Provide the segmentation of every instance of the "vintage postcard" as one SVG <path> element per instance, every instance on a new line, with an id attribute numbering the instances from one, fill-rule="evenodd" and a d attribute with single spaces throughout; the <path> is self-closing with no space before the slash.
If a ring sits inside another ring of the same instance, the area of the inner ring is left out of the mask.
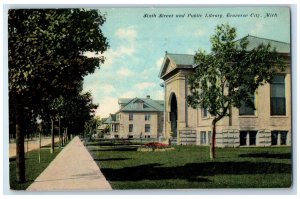
<path id="1" fill-rule="evenodd" d="M 93 191 L 130 190 L 196 190 L 225 188 L 230 190 L 240 188 L 293 188 L 292 132 L 291 25 L 291 11 L 289 7 L 279 6 L 250 7 L 245 6 L 177 7 L 169 8 L 155 7 L 110 8 L 106 7 L 62 9 L 8 9 L 8 19 L 9 137 L 9 182 L 11 191 L 23 190 L 27 192 L 54 191 Z"/>

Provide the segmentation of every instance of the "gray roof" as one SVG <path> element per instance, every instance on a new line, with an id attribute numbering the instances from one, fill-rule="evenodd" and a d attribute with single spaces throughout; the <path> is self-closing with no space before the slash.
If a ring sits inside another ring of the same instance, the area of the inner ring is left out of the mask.
<path id="1" fill-rule="evenodd" d="M 290 43 L 289 43 L 278 41 L 262 38 L 250 35 L 247 36 L 243 38 L 247 38 L 249 42 L 249 43 L 247 47 L 247 50 L 251 50 L 255 48 L 259 45 L 262 44 L 267 45 L 269 42 L 271 46 L 271 48 L 275 48 L 278 53 L 290 53 Z M 241 40 L 240 38 L 237 42 Z"/>
<path id="2" fill-rule="evenodd" d="M 164 106 L 164 100 L 155 100 L 155 101 L 163 106 Z"/>
<path id="3" fill-rule="evenodd" d="M 112 119 L 112 121 L 116 121 L 116 114 L 110 114 Z"/>
<path id="4" fill-rule="evenodd" d="M 110 114 L 110 116 L 102 123 L 106 124 L 110 124 L 116 121 L 116 114 Z"/>
<path id="5" fill-rule="evenodd" d="M 167 53 L 166 55 L 173 61 L 177 64 L 175 65 L 182 65 L 186 66 L 193 65 L 194 63 L 194 55 L 186 54 L 173 54 Z"/>
<path id="6" fill-rule="evenodd" d="M 128 102 L 124 107 L 119 110 L 119 112 L 159 112 L 164 110 L 164 104 L 163 100 L 154 100 L 150 98 L 121 98 L 120 97 L 119 102 Z M 144 106 L 142 107 L 138 107 L 134 104 L 139 101 L 142 102 L 143 102 Z"/>
<path id="7" fill-rule="evenodd" d="M 106 118 L 106 120 L 102 123 L 106 124 L 108 124 L 112 123 L 111 117 L 110 117 Z"/>
<path id="8" fill-rule="evenodd" d="M 167 51 L 160 71 L 159 76 L 161 79 L 165 74 L 167 68 L 166 64 L 168 59 L 172 60 L 177 66 L 175 67 L 178 68 L 191 68 L 194 66 L 196 66 L 194 62 L 194 55 L 184 54 L 177 54 L 167 53 Z M 278 53 L 290 53 L 290 43 L 283 42 L 279 41 L 262 38 L 250 35 L 243 37 L 248 39 L 249 43 L 247 47 L 247 50 L 251 50 L 255 48 L 259 45 L 262 44 L 266 45 L 270 43 L 272 49 L 275 48 Z M 242 38 L 238 40 L 235 42 L 239 42 Z"/>
<path id="9" fill-rule="evenodd" d="M 101 124 L 105 123 L 105 121 L 109 118 L 102 118 L 101 120 Z"/>
<path id="10" fill-rule="evenodd" d="M 162 77 L 165 73 L 167 69 L 168 65 L 167 67 L 168 60 L 170 60 L 176 64 L 176 68 L 192 68 L 192 67 L 194 64 L 194 55 L 186 54 L 174 54 L 166 52 L 164 60 L 159 74 L 159 77 Z"/>

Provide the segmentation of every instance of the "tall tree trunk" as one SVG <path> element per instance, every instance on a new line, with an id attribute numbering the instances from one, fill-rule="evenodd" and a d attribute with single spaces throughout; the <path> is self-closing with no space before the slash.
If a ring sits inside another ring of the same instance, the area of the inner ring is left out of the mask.
<path id="1" fill-rule="evenodd" d="M 54 151 L 54 119 L 55 118 L 51 117 L 51 146 L 50 153 L 53 153 Z"/>
<path id="2" fill-rule="evenodd" d="M 68 142 L 68 126 L 66 129 L 66 142 Z"/>
<path id="3" fill-rule="evenodd" d="M 212 124 L 212 133 L 213 131 L 212 138 L 212 144 L 209 146 L 211 146 L 210 149 L 210 157 L 211 159 L 215 159 L 216 157 L 215 147 L 216 143 L 216 126 L 217 122 L 223 118 L 226 114 L 227 113 L 227 109 L 228 108 L 224 109 L 223 114 L 218 116 L 213 119 Z"/>
<path id="4" fill-rule="evenodd" d="M 216 137 L 216 122 L 217 121 L 213 120 L 212 125 L 212 144 L 210 146 L 210 159 L 215 159 L 216 157 L 215 151 Z"/>
<path id="5" fill-rule="evenodd" d="M 65 142 L 64 144 L 64 139 L 65 129 L 63 127 L 62 140 L 62 146 L 64 146 Z"/>
<path id="6" fill-rule="evenodd" d="M 59 150 L 61 147 L 61 120 L 59 115 L 59 127 L 58 131 L 59 135 Z"/>
<path id="7" fill-rule="evenodd" d="M 23 128 L 24 128 L 23 123 L 24 125 L 24 109 L 23 105 L 19 102 L 17 97 L 16 96 L 14 107 L 15 106 L 16 127 L 16 173 L 17 181 L 21 183 L 25 182 L 25 161 L 24 142 L 24 132 L 25 132 Z"/>
<path id="8" fill-rule="evenodd" d="M 42 144 L 41 146 L 41 140 L 42 128 L 42 124 L 39 124 L 39 164 L 41 161 L 41 148 Z"/>

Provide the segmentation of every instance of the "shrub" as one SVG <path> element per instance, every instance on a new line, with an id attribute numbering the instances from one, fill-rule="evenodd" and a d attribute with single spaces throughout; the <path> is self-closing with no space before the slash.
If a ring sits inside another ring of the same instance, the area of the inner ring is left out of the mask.
<path id="1" fill-rule="evenodd" d="M 144 145 L 143 146 L 155 148 L 162 148 L 169 147 L 169 145 L 167 144 L 165 144 L 157 142 L 151 142 L 149 143 L 148 143 Z"/>

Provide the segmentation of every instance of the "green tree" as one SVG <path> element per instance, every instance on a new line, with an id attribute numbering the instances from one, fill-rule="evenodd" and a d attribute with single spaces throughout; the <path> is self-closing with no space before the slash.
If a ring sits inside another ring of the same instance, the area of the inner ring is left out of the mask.
<path id="1" fill-rule="evenodd" d="M 255 108 L 253 103 L 250 99 L 250 95 L 253 94 L 258 87 L 272 80 L 273 75 L 280 70 L 284 70 L 285 66 L 275 49 L 271 49 L 270 44 L 266 45 L 260 44 L 256 48 L 252 49 L 247 48 L 249 43 L 246 37 L 240 40 L 236 41 L 236 28 L 231 27 L 227 24 L 217 25 L 215 33 L 211 38 L 211 53 L 207 54 L 205 51 L 199 50 L 194 57 L 197 66 L 194 73 L 190 75 L 188 82 L 190 86 L 191 93 L 187 98 L 188 104 L 193 108 L 205 108 L 212 116 L 212 142 L 210 152 L 211 159 L 215 159 L 216 126 L 217 122 L 226 116 L 230 116 L 230 112 L 231 107 L 240 107 L 243 101 L 249 106 Z"/>
<path id="2" fill-rule="evenodd" d="M 16 128 L 16 138 L 17 152 L 16 156 L 17 170 L 17 179 L 20 183 L 25 181 L 24 139 L 24 113 L 26 109 L 31 109 L 38 113 L 43 111 L 49 102 L 61 95 L 65 96 L 75 92 L 80 86 L 83 80 L 83 76 L 93 72 L 104 60 L 104 56 L 90 57 L 83 56 L 85 52 L 91 52 L 102 53 L 107 49 L 108 44 L 100 29 L 101 25 L 105 22 L 105 17 L 95 10 L 73 9 L 10 9 L 8 15 L 8 33 L 9 77 L 9 93 L 10 101 L 13 105 Z"/>
<path id="3" fill-rule="evenodd" d="M 85 123 L 93 119 L 96 108 L 97 109 L 98 105 L 93 103 L 91 93 L 87 92 L 86 92 L 72 98 L 66 99 L 65 104 L 61 113 L 65 119 L 63 125 L 64 125 L 69 128 L 72 133 L 77 135 L 83 132 L 84 132 Z M 76 109 L 73 108 L 76 107 Z"/>

